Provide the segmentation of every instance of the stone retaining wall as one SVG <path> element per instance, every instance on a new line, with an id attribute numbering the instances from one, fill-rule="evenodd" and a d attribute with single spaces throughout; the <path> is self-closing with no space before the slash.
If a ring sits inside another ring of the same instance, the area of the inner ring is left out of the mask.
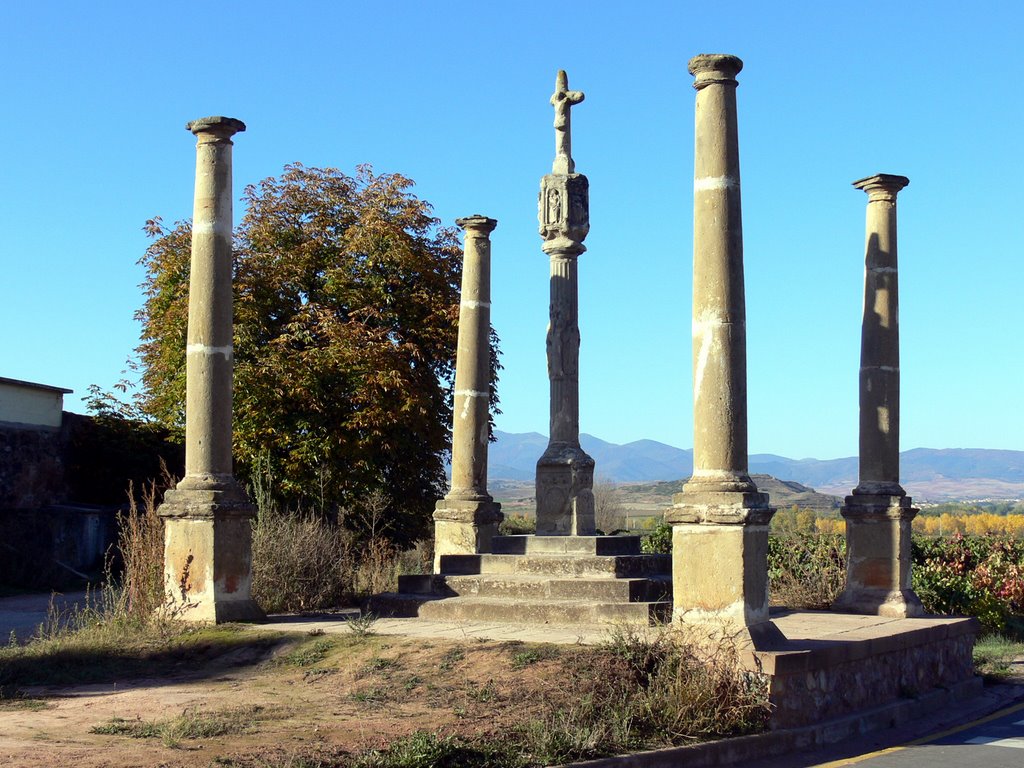
<path id="1" fill-rule="evenodd" d="M 807 650 L 758 653 L 756 664 L 771 677 L 770 697 L 775 708 L 771 728 L 792 728 L 830 719 L 902 699 L 916 698 L 937 689 L 949 689 L 973 678 L 972 650 L 979 626 L 975 618 L 937 618 L 915 619 L 916 628 L 868 637 L 852 637 L 848 640 L 829 639 L 807 644 Z"/>

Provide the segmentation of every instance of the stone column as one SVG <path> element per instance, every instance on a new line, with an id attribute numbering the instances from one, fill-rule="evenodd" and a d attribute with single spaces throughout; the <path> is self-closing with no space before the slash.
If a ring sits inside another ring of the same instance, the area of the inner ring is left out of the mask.
<path id="1" fill-rule="evenodd" d="M 583 242 L 589 230 L 589 184 L 586 176 L 576 173 L 571 153 L 570 108 L 584 100 L 583 92 L 569 91 L 566 73 L 559 70 L 551 103 L 555 108 L 556 154 L 551 173 L 542 177 L 538 208 L 542 248 L 550 258 L 550 295 L 547 355 L 550 386 L 550 443 L 538 462 L 536 475 L 537 535 L 594 535 L 595 529 L 593 486 L 594 462 L 579 445 L 579 385 L 578 368 L 580 337 L 578 322 L 578 258 L 586 249 Z"/>
<path id="2" fill-rule="evenodd" d="M 768 616 L 767 554 L 768 524 L 773 513 L 766 494 L 759 493 L 748 474 L 745 319 L 741 209 L 735 77 L 742 67 L 741 60 L 731 55 L 705 54 L 690 59 L 688 71 L 696 77 L 693 312 L 694 472 L 665 517 L 673 526 L 673 573 L 674 621 L 718 627 L 742 640 L 758 640 L 772 631 Z"/>
<path id="3" fill-rule="evenodd" d="M 440 573 L 441 555 L 486 553 L 491 551 L 491 542 L 503 517 L 499 506 L 487 492 L 487 466 L 489 431 L 490 355 L 490 235 L 498 221 L 479 215 L 456 220 L 465 232 L 465 240 L 458 336 L 454 401 L 451 488 L 446 497 L 438 501 L 433 516 L 435 523 L 435 572 Z"/>
<path id="4" fill-rule="evenodd" d="M 879 174 L 856 181 L 853 185 L 868 194 L 866 237 L 865 280 L 860 377 L 859 483 L 840 510 L 846 521 L 847 551 L 847 585 L 832 607 L 841 611 L 902 617 L 923 615 L 923 608 L 911 585 L 911 522 L 917 511 L 899 483 L 899 347 L 896 201 L 898 192 L 910 183 L 905 176 Z"/>
<path id="5" fill-rule="evenodd" d="M 185 127 L 198 137 L 189 294 L 186 400 L 186 476 L 168 493 L 159 511 L 165 522 L 164 574 L 167 599 L 177 616 L 185 620 L 222 622 L 260 618 L 263 614 L 251 597 L 251 521 L 256 512 L 234 477 L 232 466 L 232 314 L 232 203 L 231 136 L 246 129 L 241 121 L 224 117 L 209 117 L 190 122 Z"/>

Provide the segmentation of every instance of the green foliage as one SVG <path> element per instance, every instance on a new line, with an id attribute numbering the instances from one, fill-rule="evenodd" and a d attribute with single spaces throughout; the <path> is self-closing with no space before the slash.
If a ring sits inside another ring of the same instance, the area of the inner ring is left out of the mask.
<path id="1" fill-rule="evenodd" d="M 845 536 L 838 534 L 819 534 L 811 532 L 794 532 L 783 535 L 772 534 L 768 542 L 768 571 L 772 603 L 792 608 L 813 609 L 827 609 L 842 590 L 845 583 L 845 559 L 846 543 Z M 813 532 L 813 520 L 810 527 Z"/>
<path id="2" fill-rule="evenodd" d="M 334 648 L 336 644 L 333 639 L 319 638 L 310 641 L 306 641 L 281 658 L 280 663 L 289 666 L 302 668 L 312 666 L 323 661 Z"/>
<path id="3" fill-rule="evenodd" d="M 672 550 L 672 525 L 666 522 L 662 521 L 656 524 L 641 540 L 641 549 L 646 554 L 671 554 Z"/>
<path id="4" fill-rule="evenodd" d="M 965 536 L 959 533 L 949 537 L 929 538 L 915 537 L 913 541 L 913 587 L 928 611 L 941 614 L 974 615 L 980 620 L 986 632 L 1024 637 L 1024 541 L 1008 537 L 990 536 Z"/>
<path id="5" fill-rule="evenodd" d="M 506 744 L 480 741 L 472 744 L 453 735 L 445 735 L 439 732 L 418 731 L 409 736 L 395 740 L 382 750 L 375 750 L 357 758 L 353 764 L 355 768 L 465 768 L 476 766 L 516 766 L 525 764 L 510 754 Z"/>
<path id="6" fill-rule="evenodd" d="M 536 533 L 536 519 L 528 517 L 524 515 L 506 515 L 504 519 L 499 526 L 499 535 L 527 535 Z"/>
<path id="7" fill-rule="evenodd" d="M 181 715 L 166 721 L 144 721 L 140 719 L 130 720 L 115 717 L 103 724 L 90 729 L 90 733 L 125 736 L 132 738 L 160 738 L 166 746 L 175 747 L 184 739 L 205 739 L 240 733 L 250 733 L 256 730 L 259 720 L 265 718 L 264 708 L 258 705 L 215 712 L 200 712 L 187 708 Z"/>
<path id="8" fill-rule="evenodd" d="M 1024 514 L 1024 503 L 1007 500 L 1005 501 L 950 502 L 924 507 L 920 511 L 920 515 L 928 517 L 946 514 L 960 515 L 993 514 L 1003 516 L 1014 514 Z"/>
<path id="9" fill-rule="evenodd" d="M 1012 666 L 1016 660 L 1024 657 L 1024 643 L 1001 635 L 989 635 L 978 638 L 974 648 L 973 657 L 976 671 L 988 678 L 999 679 L 1004 678 L 1012 674 Z"/>
<path id="10" fill-rule="evenodd" d="M 387 536 L 402 545 L 425 534 L 434 503 L 445 491 L 444 463 L 449 447 L 461 262 L 457 230 L 440 227 L 428 204 L 408 192 L 413 182 L 396 174 L 375 175 L 364 165 L 353 178 L 333 169 L 307 168 L 297 164 L 245 190 L 246 213 L 235 234 L 234 449 L 240 475 L 250 482 L 258 470 L 274 477 L 273 494 L 280 507 L 334 514 L 345 509 L 356 513 L 374 490 L 387 496 Z M 140 263 L 146 271 L 144 307 L 136 314 L 144 330 L 137 352 L 142 384 L 139 405 L 147 416 L 168 429 L 180 430 L 183 424 L 190 234 L 188 221 L 167 229 L 155 218 L 145 228 L 154 239 Z M 493 381 L 498 370 L 496 337 L 491 334 Z M 350 513 L 344 523 L 358 529 L 363 518 Z M 498 401 L 492 384 L 492 407 Z"/>
<path id="11" fill-rule="evenodd" d="M 815 510 L 803 508 L 794 505 L 785 509 L 779 509 L 771 519 L 771 529 L 773 533 L 807 535 L 816 533 L 815 521 L 818 516 Z"/>

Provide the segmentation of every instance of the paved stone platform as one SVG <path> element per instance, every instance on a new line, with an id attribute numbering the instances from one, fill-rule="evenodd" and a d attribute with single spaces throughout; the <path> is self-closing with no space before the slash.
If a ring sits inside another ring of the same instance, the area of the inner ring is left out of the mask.
<path id="1" fill-rule="evenodd" d="M 748 665 L 771 676 L 770 697 L 776 709 L 772 717 L 772 728 L 797 727 L 902 700 L 917 698 L 938 690 L 958 690 L 958 696 L 968 696 L 980 690 L 980 681 L 974 677 L 972 651 L 979 625 L 975 619 L 948 617 L 896 618 L 807 611 L 774 611 L 772 620 L 783 638 L 776 646 L 758 649 L 747 657 Z"/>

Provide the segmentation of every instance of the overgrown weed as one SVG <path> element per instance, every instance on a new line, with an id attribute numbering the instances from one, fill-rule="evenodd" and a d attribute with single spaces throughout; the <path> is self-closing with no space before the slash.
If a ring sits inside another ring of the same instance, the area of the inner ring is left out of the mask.
<path id="1" fill-rule="evenodd" d="M 1012 674 L 1012 665 L 1016 660 L 1024 658 L 1024 643 L 1017 640 L 1000 635 L 988 635 L 979 638 L 976 642 L 973 653 L 975 670 L 987 678 L 995 680 L 1000 680 Z"/>
<path id="2" fill-rule="evenodd" d="M 251 733 L 256 732 L 260 721 L 267 718 L 269 713 L 261 705 L 243 707 L 210 712 L 203 712 L 190 708 L 177 717 L 164 721 L 145 721 L 140 718 L 132 720 L 113 718 L 106 723 L 90 728 L 91 733 L 122 736 L 133 738 L 159 738 L 166 747 L 178 747 L 182 741 L 214 738 L 227 735 Z"/>
<path id="3" fill-rule="evenodd" d="M 774 534 L 769 537 L 768 568 L 772 604 L 795 609 L 828 609 L 844 588 L 846 575 L 846 540 L 843 534 L 809 533 Z"/>

